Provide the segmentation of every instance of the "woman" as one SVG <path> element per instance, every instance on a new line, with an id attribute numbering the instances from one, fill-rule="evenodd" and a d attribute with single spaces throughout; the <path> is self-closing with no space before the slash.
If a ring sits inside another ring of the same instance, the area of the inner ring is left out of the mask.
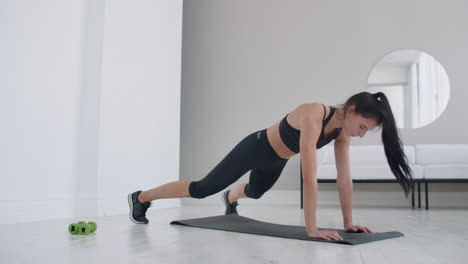
<path id="1" fill-rule="evenodd" d="M 316 223 L 317 191 L 316 173 L 317 169 L 316 150 L 334 140 L 334 144 L 338 184 L 345 232 L 373 232 L 367 228 L 352 224 L 352 181 L 350 170 L 348 153 L 351 137 L 363 137 L 367 131 L 382 127 L 382 141 L 390 168 L 407 195 L 413 186 L 412 173 L 402 147 L 389 102 L 384 94 L 380 92 L 373 94 L 364 91 L 349 98 L 346 103 L 335 108 L 316 103 L 301 104 L 279 122 L 268 128 L 250 134 L 234 147 L 226 157 L 205 177 L 198 181 L 176 181 L 145 191 L 138 191 L 128 195 L 130 210 L 130 219 L 136 223 L 149 223 L 145 216 L 151 201 L 159 199 L 184 197 L 203 198 L 221 191 L 234 182 L 247 172 L 251 170 L 249 183 L 239 185 L 235 190 L 223 192 L 223 196 L 226 207 L 226 214 L 237 213 L 236 208 L 238 199 L 247 197 L 258 199 L 275 184 L 289 158 L 300 152 L 304 185 L 304 211 L 307 236 L 328 240 L 343 240 L 336 231 L 317 230 Z"/>

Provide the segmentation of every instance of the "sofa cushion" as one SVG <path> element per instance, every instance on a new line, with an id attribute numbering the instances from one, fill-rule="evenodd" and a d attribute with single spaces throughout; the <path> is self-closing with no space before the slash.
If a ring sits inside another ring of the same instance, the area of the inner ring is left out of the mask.
<path id="1" fill-rule="evenodd" d="M 355 165 L 350 167 L 352 179 L 357 180 L 396 180 L 388 165 Z M 326 179 L 327 180 L 331 179 L 336 180 L 337 176 L 336 165 L 320 165 L 317 170 L 317 179 L 322 180 Z M 423 167 L 416 165 L 410 165 L 413 172 L 413 179 L 423 179 Z"/>
<path id="2" fill-rule="evenodd" d="M 468 164 L 466 165 L 430 165 L 424 166 L 424 178 L 427 179 L 468 179 Z"/>
<path id="3" fill-rule="evenodd" d="M 349 150 L 350 164 L 351 166 L 358 165 L 388 165 L 384 150 L 383 145 L 351 145 Z M 324 147 L 326 150 L 325 161 L 321 164 L 327 165 L 331 165 L 335 164 L 334 147 L 329 145 Z M 414 146 L 409 146 L 404 146 L 404 151 L 407 157 L 410 164 L 415 164 L 415 153 Z"/>
<path id="4" fill-rule="evenodd" d="M 416 157 L 416 164 L 421 165 L 468 165 L 468 144 L 425 144 L 421 145 L 415 145 Z"/>
<path id="5" fill-rule="evenodd" d="M 328 154 L 328 152 L 326 148 L 320 148 L 322 149 L 318 149 L 317 152 L 316 156 L 317 161 L 317 165 L 325 164 L 324 163 Z"/>

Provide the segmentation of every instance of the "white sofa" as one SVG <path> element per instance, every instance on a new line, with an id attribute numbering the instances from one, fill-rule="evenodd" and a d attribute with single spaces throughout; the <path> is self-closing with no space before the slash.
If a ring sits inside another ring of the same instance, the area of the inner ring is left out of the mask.
<path id="1" fill-rule="evenodd" d="M 391 172 L 382 145 L 354 145 L 350 147 L 349 158 L 353 180 L 394 180 L 395 178 Z M 333 145 L 329 146 L 329 145 L 319 150 L 323 152 L 323 158 L 318 160 L 319 164 L 317 176 L 319 180 L 336 179 L 336 168 L 334 150 Z M 404 146 L 404 150 L 414 174 L 414 179 L 423 179 L 423 168 L 415 164 L 415 150 L 414 146 Z"/>
<path id="2" fill-rule="evenodd" d="M 405 145 L 404 150 L 413 171 L 413 176 L 418 188 L 418 206 L 421 207 L 421 197 L 420 184 L 425 183 L 426 211 L 429 207 L 428 192 L 428 184 L 439 182 L 468 182 L 468 145 L 464 144 L 429 144 L 427 145 Z M 365 182 L 370 183 L 397 182 L 390 169 L 384 152 L 383 145 L 352 145 L 350 148 L 350 158 L 351 174 L 353 178 L 353 182 Z M 336 182 L 336 169 L 333 143 L 318 150 L 317 161 L 318 163 L 317 176 L 319 182 Z M 412 205 L 415 206 L 414 190 L 412 190 Z M 302 170 L 301 172 L 301 196 L 302 198 Z M 301 208 L 303 207 L 303 202 L 301 198 Z"/>
<path id="3" fill-rule="evenodd" d="M 468 179 L 468 145 L 416 145 L 416 163 L 424 167 L 424 179 L 428 181 L 441 180 L 449 180 Z"/>
<path id="4" fill-rule="evenodd" d="M 428 187 L 429 183 L 468 183 L 468 145 L 464 144 L 424 144 L 424 145 L 415 145 L 416 157 L 416 163 L 423 167 L 423 171 L 425 188 L 426 210 L 429 208 L 429 192 Z"/>

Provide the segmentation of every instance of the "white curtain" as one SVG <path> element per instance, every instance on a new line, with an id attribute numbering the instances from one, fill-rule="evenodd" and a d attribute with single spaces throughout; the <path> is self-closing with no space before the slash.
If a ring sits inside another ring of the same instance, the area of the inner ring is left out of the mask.
<path id="1" fill-rule="evenodd" d="M 448 77 L 443 67 L 432 57 L 422 52 L 419 58 L 418 77 L 418 106 L 419 112 L 418 121 L 419 123 L 418 128 L 426 125 L 438 118 L 447 105 L 450 93 Z"/>
<path id="2" fill-rule="evenodd" d="M 408 77 L 409 81 L 408 82 L 408 93 L 407 95 L 409 99 L 408 102 L 408 122 L 405 127 L 411 128 L 415 128 L 419 127 L 419 114 L 418 91 L 418 63 L 413 63 L 410 67 Z"/>

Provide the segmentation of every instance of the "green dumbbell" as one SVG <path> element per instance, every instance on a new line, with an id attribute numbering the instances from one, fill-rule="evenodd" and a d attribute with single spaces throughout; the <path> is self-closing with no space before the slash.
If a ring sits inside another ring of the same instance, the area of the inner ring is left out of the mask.
<path id="1" fill-rule="evenodd" d="M 87 235 L 96 231 L 97 227 L 97 224 L 94 222 L 90 222 L 86 223 L 86 222 L 81 221 L 79 222 L 70 224 L 68 229 L 71 234 Z"/>
<path id="2" fill-rule="evenodd" d="M 79 230 L 78 228 L 78 224 L 74 223 L 73 223 L 69 225 L 68 229 L 71 234 L 78 234 Z"/>
<path id="3" fill-rule="evenodd" d="M 88 222 L 89 227 L 90 225 L 91 231 L 90 229 L 91 233 L 94 233 L 97 229 L 97 224 L 94 222 Z"/>

